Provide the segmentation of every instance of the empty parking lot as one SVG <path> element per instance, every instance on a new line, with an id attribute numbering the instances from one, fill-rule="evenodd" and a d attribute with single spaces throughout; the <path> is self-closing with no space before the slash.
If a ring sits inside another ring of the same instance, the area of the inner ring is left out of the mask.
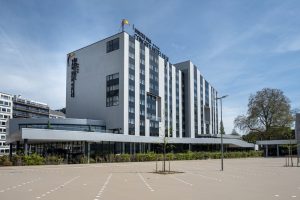
<path id="1" fill-rule="evenodd" d="M 226 199 L 230 200 L 251 199 L 300 199 L 300 167 L 291 168 L 283 167 L 285 160 L 280 158 L 256 158 L 254 159 L 229 159 L 224 161 L 225 171 L 220 172 L 220 160 L 182 161 L 173 161 L 170 169 L 185 172 L 183 173 L 168 175 L 161 175 L 152 173 L 155 169 L 155 162 L 133 163 L 113 163 L 82 165 L 35 166 L 23 167 L 4 167 L 0 168 L 0 200 L 13 200 L 15 199 L 32 200 L 42 199 L 49 200 L 59 199 L 80 200 L 98 200 L 102 199 L 113 200 L 121 199 L 125 200 L 144 199 L 212 199 Z"/>

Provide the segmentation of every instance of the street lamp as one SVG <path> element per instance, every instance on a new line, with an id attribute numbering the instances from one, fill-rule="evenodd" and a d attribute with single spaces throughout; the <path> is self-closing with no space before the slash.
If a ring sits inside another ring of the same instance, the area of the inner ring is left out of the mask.
<path id="1" fill-rule="evenodd" d="M 221 132 L 221 171 L 223 171 L 223 161 L 224 157 L 223 142 L 223 135 Z M 216 100 L 220 100 L 221 108 L 221 124 L 223 127 L 224 128 L 223 122 L 222 119 L 222 99 L 226 98 L 227 97 L 229 96 L 227 95 L 225 95 L 221 97 L 217 97 Z"/>

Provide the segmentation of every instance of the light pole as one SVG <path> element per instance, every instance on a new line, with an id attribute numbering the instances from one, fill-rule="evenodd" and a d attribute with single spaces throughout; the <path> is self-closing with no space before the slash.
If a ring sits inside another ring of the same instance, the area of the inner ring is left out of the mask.
<path id="1" fill-rule="evenodd" d="M 224 154 L 223 143 L 223 134 L 221 131 L 220 135 L 221 133 L 221 170 L 222 172 L 224 168 L 223 165 Z M 227 97 L 229 95 L 225 95 L 221 97 L 217 97 L 216 100 L 220 100 L 221 108 L 221 124 L 223 127 L 224 130 L 224 127 L 222 119 L 222 99 Z M 221 126 L 220 128 L 222 128 Z"/>

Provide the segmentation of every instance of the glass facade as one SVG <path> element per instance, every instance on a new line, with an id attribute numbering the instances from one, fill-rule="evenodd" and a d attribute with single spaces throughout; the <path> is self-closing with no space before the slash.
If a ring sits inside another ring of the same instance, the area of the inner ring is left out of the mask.
<path id="1" fill-rule="evenodd" d="M 179 131 L 179 71 L 180 70 L 176 69 L 176 85 L 175 83 L 176 87 L 176 137 L 179 137 L 180 136 Z"/>
<path id="2" fill-rule="evenodd" d="M 129 81 L 129 93 L 128 95 L 129 99 L 128 106 L 129 104 L 128 111 L 129 109 L 128 118 L 128 122 L 129 132 L 128 130 L 129 135 L 134 135 L 135 133 L 135 55 L 135 39 L 132 37 L 130 37 L 129 40 L 129 75 L 128 73 Z"/>
<path id="3" fill-rule="evenodd" d="M 140 44 L 140 134 L 141 136 L 145 136 L 145 119 L 146 121 L 145 114 L 145 103 L 146 99 L 145 84 L 145 47 L 141 42 Z"/>
<path id="4" fill-rule="evenodd" d="M 194 66 L 194 125 L 195 137 L 199 136 L 198 135 L 198 101 L 197 92 L 198 94 L 197 89 L 197 68 L 198 67 Z"/>

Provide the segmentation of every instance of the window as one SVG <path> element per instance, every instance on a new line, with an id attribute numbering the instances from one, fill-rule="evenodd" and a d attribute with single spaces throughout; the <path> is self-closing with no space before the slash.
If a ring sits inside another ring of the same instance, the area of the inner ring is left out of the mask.
<path id="1" fill-rule="evenodd" d="M 135 111 L 134 112 L 134 107 L 129 107 L 129 111 L 130 113 L 134 113 Z"/>
<path id="2" fill-rule="evenodd" d="M 134 53 L 129 52 L 129 57 L 133 59 L 135 58 L 135 57 Z"/>
<path id="3" fill-rule="evenodd" d="M 131 63 L 129 63 L 129 68 L 134 70 L 135 69 L 135 65 Z"/>
<path id="4" fill-rule="evenodd" d="M 129 102 L 135 102 L 135 100 L 134 96 L 129 96 Z"/>
<path id="5" fill-rule="evenodd" d="M 145 65 L 145 60 L 144 59 L 140 59 L 140 63 L 144 65 Z"/>
<path id="6" fill-rule="evenodd" d="M 131 42 L 130 41 L 129 46 L 134 49 L 135 47 L 135 43 L 133 42 Z"/>
<path id="7" fill-rule="evenodd" d="M 119 105 L 119 73 L 115 73 L 115 74 L 108 75 L 106 78 L 106 106 L 108 107 L 115 106 Z"/>
<path id="8" fill-rule="evenodd" d="M 106 51 L 107 53 L 111 52 L 115 50 L 119 49 L 119 38 L 117 38 L 112 40 L 111 40 L 106 43 L 106 48 L 107 46 Z"/>
<path id="9" fill-rule="evenodd" d="M 131 91 L 135 91 L 135 87 L 133 85 L 129 85 L 129 90 Z"/>
<path id="10" fill-rule="evenodd" d="M 129 75 L 129 79 L 134 81 L 135 78 L 134 75 L 130 74 Z"/>

